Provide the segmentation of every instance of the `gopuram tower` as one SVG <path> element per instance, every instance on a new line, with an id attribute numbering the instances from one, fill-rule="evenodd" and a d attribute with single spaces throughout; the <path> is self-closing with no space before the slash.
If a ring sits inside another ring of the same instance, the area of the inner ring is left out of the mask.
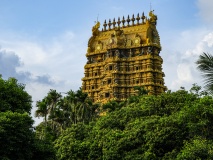
<path id="1" fill-rule="evenodd" d="M 148 19 L 144 14 L 130 17 L 119 19 L 116 22 L 115 18 L 107 23 L 105 19 L 103 26 L 103 28 L 100 32 L 100 22 L 97 22 L 95 26 L 92 29 L 92 35 L 88 42 L 88 47 L 86 55 L 87 59 L 87 63 L 84 67 L 85 75 L 82 79 L 83 82 L 82 87 L 83 92 L 87 93 L 94 103 L 105 103 L 111 100 L 122 101 L 132 95 L 136 94 L 134 87 L 137 86 L 142 86 L 152 94 L 157 95 L 163 93 L 166 89 L 163 78 L 164 74 L 162 71 L 162 65 L 163 61 L 159 54 L 161 50 L 160 39 L 156 26 L 157 22 L 157 17 L 151 10 Z"/>

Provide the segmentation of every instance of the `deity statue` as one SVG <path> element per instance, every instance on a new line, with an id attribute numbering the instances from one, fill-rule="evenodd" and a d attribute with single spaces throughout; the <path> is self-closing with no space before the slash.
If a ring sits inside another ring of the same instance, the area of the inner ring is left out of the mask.
<path id="1" fill-rule="evenodd" d="M 154 11 L 155 10 L 149 12 L 150 19 L 150 22 L 155 25 L 157 24 L 157 16 L 153 13 Z"/>
<path id="2" fill-rule="evenodd" d="M 98 35 L 100 26 L 100 22 L 98 21 L 95 25 L 94 27 L 93 25 L 92 31 L 93 35 Z"/>

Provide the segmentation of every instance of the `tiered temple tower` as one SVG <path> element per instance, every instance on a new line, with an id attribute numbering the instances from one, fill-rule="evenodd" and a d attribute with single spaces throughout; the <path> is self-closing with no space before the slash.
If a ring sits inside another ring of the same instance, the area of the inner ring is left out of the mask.
<path id="1" fill-rule="evenodd" d="M 121 101 L 137 93 L 134 89 L 135 86 L 142 86 L 149 91 L 149 94 L 159 94 L 165 91 L 167 89 L 164 85 L 164 74 L 162 71 L 162 65 L 163 61 L 159 54 L 161 50 L 160 39 L 156 26 L 157 22 L 157 17 L 151 10 L 148 19 L 144 14 L 130 17 L 119 19 L 116 22 L 115 17 L 112 21 L 104 22 L 102 31 L 99 30 L 100 22 L 98 22 L 92 29 L 92 35 L 88 42 L 88 49 L 86 54 L 87 62 L 84 68 L 85 70 L 85 77 L 81 79 L 83 80 L 82 89 L 85 92 L 92 98 L 94 103 L 105 103 L 111 100 Z"/>

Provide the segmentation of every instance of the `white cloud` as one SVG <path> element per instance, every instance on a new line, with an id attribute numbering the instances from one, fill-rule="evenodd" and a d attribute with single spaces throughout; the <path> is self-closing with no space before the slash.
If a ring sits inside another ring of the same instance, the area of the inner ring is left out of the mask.
<path id="1" fill-rule="evenodd" d="M 27 39 L 14 39 L 13 41 L 9 40 L 8 41 L 4 39 L 0 41 L 0 43 L 5 49 L 14 51 L 20 58 L 24 65 L 18 67 L 18 71 L 30 71 L 33 76 L 44 75 L 48 74 L 55 81 L 62 81 L 69 80 L 73 81 L 80 80 L 83 75 L 83 67 L 86 60 L 85 56 L 86 48 L 86 44 L 81 44 L 85 42 L 77 38 L 73 33 L 68 31 L 57 37 L 52 38 L 48 42 L 42 43 L 38 41 L 31 41 Z"/>
<path id="2" fill-rule="evenodd" d="M 172 59 L 171 57 L 173 57 L 173 62 L 174 62 L 171 70 L 166 70 L 170 72 L 165 73 L 166 75 L 168 74 L 173 74 L 168 76 L 166 80 L 169 89 L 176 90 L 180 88 L 182 86 L 186 88 L 186 89 L 190 89 L 193 83 L 198 83 L 198 85 L 202 85 L 203 84 L 202 79 L 200 75 L 200 73 L 197 69 L 195 63 L 201 53 L 206 52 L 213 54 L 213 32 L 208 32 L 207 29 L 204 33 L 203 30 L 201 35 L 199 31 L 200 36 L 198 36 L 194 34 L 194 30 L 191 30 L 184 33 L 179 39 L 183 41 L 177 44 L 178 47 L 181 43 L 182 48 L 180 49 L 176 48 L 175 50 L 179 50 L 180 51 L 169 55 L 170 56 L 166 59 Z M 164 67 L 165 66 L 169 66 L 168 61 L 165 61 Z M 183 42 L 187 41 L 186 40 L 186 39 L 190 41 L 189 42 L 184 44 Z M 172 69 L 174 71 L 177 73 L 173 73 L 172 72 Z M 191 35 L 191 38 L 188 36 L 185 35 Z M 190 44 L 189 46 L 187 45 Z"/>
<path id="3" fill-rule="evenodd" d="M 182 63 L 178 65 L 177 70 L 178 79 L 181 81 L 186 82 L 191 82 L 192 81 L 192 77 L 190 65 L 183 63 Z"/>
<path id="4" fill-rule="evenodd" d="M 208 47 L 212 47 L 213 45 L 213 32 L 210 33 L 204 37 L 203 41 L 207 43 Z"/>
<path id="5" fill-rule="evenodd" d="M 203 36 L 200 40 L 195 46 L 193 49 L 187 50 L 185 54 L 186 54 L 187 57 L 192 56 L 197 56 L 203 53 L 204 52 L 209 52 L 213 54 L 212 51 L 213 53 L 213 32 L 209 32 L 209 33 Z"/>
<path id="6" fill-rule="evenodd" d="M 81 79 L 83 76 L 84 70 L 84 66 L 86 62 L 86 58 L 85 57 L 87 44 L 87 39 L 82 39 L 81 35 L 77 36 L 72 32 L 68 31 L 56 37 L 53 37 L 44 43 L 40 40 L 33 40 L 28 37 L 23 37 L 14 35 L 14 38 L 2 37 L 0 39 L 0 43 L 3 49 L 10 52 L 5 52 L 5 54 L 0 54 L 0 70 L 3 74 L 7 73 L 10 75 L 5 77 L 6 78 L 10 76 L 15 77 L 22 83 L 26 83 L 26 89 L 29 94 L 32 95 L 33 103 L 34 107 L 32 111 L 32 116 L 35 109 L 35 102 L 44 98 L 47 94 L 50 89 L 55 89 L 59 92 L 66 92 L 71 89 L 76 90 L 81 86 Z M 4 73 L 2 70 L 4 67 Z"/>

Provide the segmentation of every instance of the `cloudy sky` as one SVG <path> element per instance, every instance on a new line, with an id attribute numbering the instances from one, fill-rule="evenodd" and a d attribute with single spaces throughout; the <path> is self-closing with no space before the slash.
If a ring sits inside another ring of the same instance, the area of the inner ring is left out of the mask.
<path id="1" fill-rule="evenodd" d="M 24 0 L 0 0 L 0 72 L 5 80 L 9 77 L 15 77 L 22 83 L 26 84 L 26 89 L 33 98 L 34 102 L 42 99 L 50 89 L 55 89 L 59 92 L 65 92 L 71 89 L 76 91 L 81 85 L 81 80 L 84 71 L 83 68 L 86 61 L 85 55 L 87 48 L 87 42 L 91 35 L 91 30 L 97 18 L 102 25 L 105 19 L 110 19 L 140 13 L 144 12 L 147 16 L 151 8 L 154 12 L 158 17 L 158 22 L 157 26 L 161 39 L 162 50 L 161 55 L 164 60 L 163 67 L 166 76 L 165 81 L 167 87 L 172 90 L 176 90 L 183 86 L 188 89 L 195 83 L 202 85 L 202 81 L 194 63 L 202 52 L 213 53 L 213 0 L 132 0 L 106 0 L 102 1 L 98 0 L 80 0 L 76 1 L 66 0 L 61 1 L 57 0 L 38 0 L 34 1 Z"/>

